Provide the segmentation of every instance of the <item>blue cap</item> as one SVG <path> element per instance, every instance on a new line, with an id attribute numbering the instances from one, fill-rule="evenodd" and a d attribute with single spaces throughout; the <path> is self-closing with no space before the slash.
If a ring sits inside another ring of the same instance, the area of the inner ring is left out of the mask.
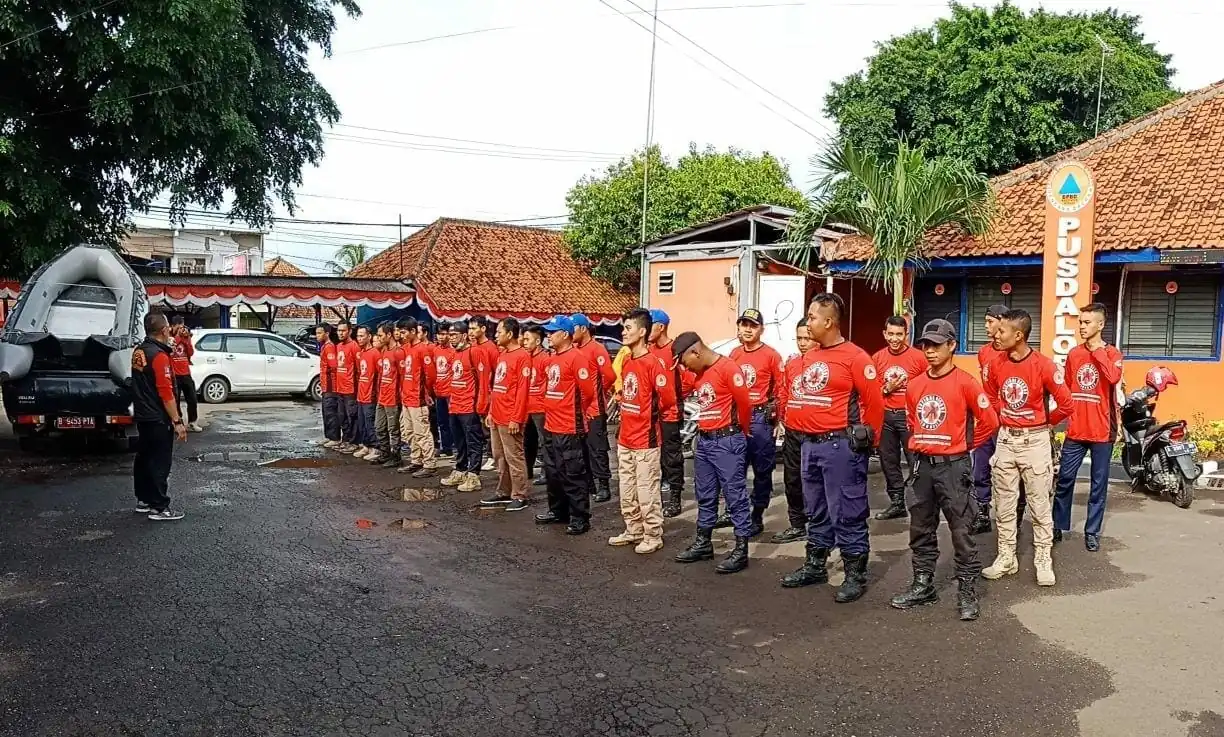
<path id="1" fill-rule="evenodd" d="M 574 327 L 583 327 L 588 329 L 592 326 L 590 320 L 583 314 L 579 313 L 575 313 L 570 319 Z"/>
<path id="2" fill-rule="evenodd" d="M 650 310 L 649 311 L 652 323 L 668 326 L 670 323 L 670 319 L 667 313 L 660 309 L 655 308 Z"/>
<path id="3" fill-rule="evenodd" d="M 562 315 L 557 315 L 543 325 L 543 329 L 549 333 L 556 332 L 565 332 L 572 336 L 575 329 L 575 322 L 572 318 Z"/>

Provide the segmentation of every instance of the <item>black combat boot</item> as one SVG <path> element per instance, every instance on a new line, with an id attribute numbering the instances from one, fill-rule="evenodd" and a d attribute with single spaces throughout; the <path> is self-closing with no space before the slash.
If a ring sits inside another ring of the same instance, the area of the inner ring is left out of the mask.
<path id="1" fill-rule="evenodd" d="M 991 532 L 992 528 L 989 505 L 982 505 L 972 523 L 970 531 L 972 535 L 987 533 Z"/>
<path id="2" fill-rule="evenodd" d="M 976 591 L 976 576 L 958 576 L 959 589 L 957 602 L 960 621 L 972 621 L 978 619 L 980 609 L 978 595 Z"/>
<path id="3" fill-rule="evenodd" d="M 712 529 L 698 527 L 692 544 L 686 549 L 674 557 L 677 562 L 688 563 L 713 559 L 713 548 L 711 539 Z"/>
<path id="4" fill-rule="evenodd" d="M 875 515 L 875 520 L 890 520 L 908 517 L 904 499 L 904 491 L 900 491 L 902 492 L 890 494 L 890 503 L 888 507 Z"/>
<path id="5" fill-rule="evenodd" d="M 791 573 L 785 575 L 781 580 L 781 585 L 786 588 L 796 588 L 816 584 L 826 584 L 828 580 L 827 561 L 831 550 L 826 548 L 816 548 L 809 545 L 807 548 L 805 562 L 802 567 Z"/>
<path id="6" fill-rule="evenodd" d="M 788 527 L 786 530 L 776 533 L 770 538 L 770 542 L 776 544 L 783 544 L 799 540 L 805 538 L 807 534 L 806 529 L 802 527 Z"/>
<path id="7" fill-rule="evenodd" d="M 668 487 L 665 491 L 664 496 L 665 498 L 662 507 L 662 513 L 665 518 L 672 518 L 680 515 L 682 510 L 681 497 L 681 490 Z"/>
<path id="8" fill-rule="evenodd" d="M 904 610 L 917 606 L 932 603 L 938 600 L 938 595 L 934 583 L 934 573 L 914 571 L 911 587 L 906 591 L 891 598 L 890 605 L 895 608 Z"/>
<path id="9" fill-rule="evenodd" d="M 860 598 L 866 592 L 868 555 L 846 556 L 843 552 L 843 561 L 845 572 L 845 578 L 843 584 L 838 588 L 835 598 L 836 603 L 850 603 Z"/>
<path id="10" fill-rule="evenodd" d="M 724 508 L 717 517 L 714 527 L 714 529 L 721 529 L 732 528 L 734 525 L 726 509 Z"/>
<path id="11" fill-rule="evenodd" d="M 765 508 L 761 507 L 753 507 L 751 514 L 751 523 L 749 535 L 749 539 L 757 537 L 764 532 L 764 527 L 763 516 L 765 512 Z"/>
<path id="12" fill-rule="evenodd" d="M 734 549 L 715 568 L 716 572 L 720 574 L 727 574 L 739 572 L 747 568 L 749 564 L 748 543 L 748 538 L 737 536 Z"/>
<path id="13" fill-rule="evenodd" d="M 600 480 L 596 482 L 595 492 L 592 497 L 592 501 L 596 503 L 605 503 L 611 500 L 611 492 L 608 480 Z"/>

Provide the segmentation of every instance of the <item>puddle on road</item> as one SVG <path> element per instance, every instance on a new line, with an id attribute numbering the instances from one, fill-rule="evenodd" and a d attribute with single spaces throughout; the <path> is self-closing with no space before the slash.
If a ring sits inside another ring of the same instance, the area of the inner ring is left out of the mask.
<path id="1" fill-rule="evenodd" d="M 481 517 L 489 516 L 498 514 L 504 511 L 504 509 L 500 507 L 474 506 L 469 509 L 469 513 L 474 516 Z"/>
<path id="2" fill-rule="evenodd" d="M 324 468 L 331 467 L 337 465 L 337 461 L 331 459 L 316 457 L 301 457 L 297 458 L 279 458 L 274 460 L 262 462 L 259 465 L 264 468 L 291 469 L 301 469 Z"/>
<path id="3" fill-rule="evenodd" d="M 1211 516 L 1224 518 L 1224 508 L 1211 508 L 1209 509 L 1200 509 L 1198 510 L 1200 514 Z"/>
<path id="4" fill-rule="evenodd" d="M 406 531 L 415 530 L 421 530 L 426 528 L 430 525 L 426 520 L 411 518 L 402 518 L 396 526 Z"/>

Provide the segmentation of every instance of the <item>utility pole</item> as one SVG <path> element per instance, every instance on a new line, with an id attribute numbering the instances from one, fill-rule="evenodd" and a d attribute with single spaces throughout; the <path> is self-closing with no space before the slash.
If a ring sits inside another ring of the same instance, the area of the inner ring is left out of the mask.
<path id="1" fill-rule="evenodd" d="M 404 274 L 403 235 L 403 229 L 402 212 L 398 217 L 398 237 L 397 248 L 399 252 L 399 272 L 401 275 L 401 280 L 407 276 Z"/>
<path id="2" fill-rule="evenodd" d="M 1094 126 L 1094 138 L 1099 134 L 1100 117 L 1103 93 L 1103 82 L 1105 62 L 1106 55 L 1113 53 L 1114 49 L 1103 40 L 1099 34 L 1094 34 L 1101 48 L 1101 56 L 1098 86 L 1098 94 L 1096 114 L 1096 118 Z"/>
<path id="3" fill-rule="evenodd" d="M 658 0 L 655 0 L 653 12 L 652 37 L 649 76 L 644 157 L 643 192 L 641 227 L 641 244 L 645 244 L 647 236 L 648 189 L 649 185 L 650 153 L 653 135 L 655 82 L 658 17 Z"/>

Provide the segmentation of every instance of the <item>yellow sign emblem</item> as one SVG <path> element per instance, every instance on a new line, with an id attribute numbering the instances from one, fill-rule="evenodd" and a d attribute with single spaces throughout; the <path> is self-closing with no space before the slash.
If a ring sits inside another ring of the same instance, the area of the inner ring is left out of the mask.
<path id="1" fill-rule="evenodd" d="M 1072 213 L 1077 212 L 1090 202 L 1094 194 L 1094 183 L 1091 175 L 1084 165 L 1075 161 L 1066 161 L 1056 166 L 1048 180 L 1046 191 L 1047 200 L 1054 209 L 1064 213 Z"/>

